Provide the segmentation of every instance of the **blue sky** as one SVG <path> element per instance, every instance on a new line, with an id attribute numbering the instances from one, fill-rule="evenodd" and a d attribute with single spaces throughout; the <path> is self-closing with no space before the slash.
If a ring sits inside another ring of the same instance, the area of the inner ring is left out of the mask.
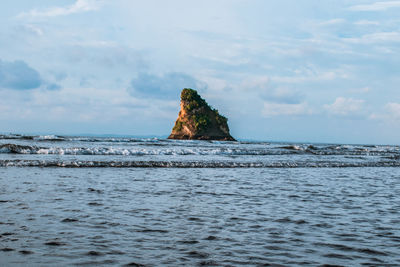
<path id="1" fill-rule="evenodd" d="M 400 118 L 400 1 L 340 0 L 269 0 L 166 1 L 106 0 L 18 0 L 1 3 L 0 15 L 0 132 L 78 134 L 168 135 L 178 114 L 180 90 L 185 87 L 195 88 L 214 107 L 228 117 L 232 135 L 240 139 L 288 141 L 399 144 Z"/>

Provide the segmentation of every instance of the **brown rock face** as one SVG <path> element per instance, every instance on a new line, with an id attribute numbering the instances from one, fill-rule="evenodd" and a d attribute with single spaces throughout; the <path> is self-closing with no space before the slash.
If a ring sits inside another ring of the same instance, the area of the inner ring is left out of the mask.
<path id="1" fill-rule="evenodd" d="M 227 120 L 224 116 L 220 115 L 216 109 L 212 109 L 198 94 L 196 90 L 184 88 L 181 93 L 181 102 L 180 106 L 181 108 L 177 119 L 170 135 L 167 139 L 186 139 L 209 140 L 214 140 L 235 141 L 235 139 L 230 135 Z"/>

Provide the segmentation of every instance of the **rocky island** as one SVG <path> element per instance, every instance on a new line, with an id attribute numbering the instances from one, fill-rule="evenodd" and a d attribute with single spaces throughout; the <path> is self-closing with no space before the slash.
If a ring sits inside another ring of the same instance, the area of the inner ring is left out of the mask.
<path id="1" fill-rule="evenodd" d="M 235 139 L 230 135 L 226 117 L 220 115 L 216 109 L 211 108 L 203 98 L 198 94 L 196 90 L 186 88 L 182 90 L 181 95 L 180 112 L 170 135 L 168 139 L 216 140 L 229 141 L 235 141 Z"/>

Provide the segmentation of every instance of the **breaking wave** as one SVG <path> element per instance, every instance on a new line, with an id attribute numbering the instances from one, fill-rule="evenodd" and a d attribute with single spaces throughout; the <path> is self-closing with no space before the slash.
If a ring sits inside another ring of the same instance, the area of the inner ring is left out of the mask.
<path id="1" fill-rule="evenodd" d="M 118 143 L 122 143 L 151 142 L 156 142 L 161 139 L 155 138 L 140 138 L 118 137 L 95 137 L 75 136 L 77 137 L 71 136 L 70 137 L 55 135 L 28 135 L 11 134 L 7 135 L 0 135 L 0 140 L 27 140 L 53 142 L 60 142 L 64 141 L 67 142 L 72 141 L 89 142 L 103 142 Z"/>
<path id="2" fill-rule="evenodd" d="M 0 145 L 0 154 L 32 154 L 55 155 L 114 155 L 129 156 L 152 155 L 210 155 L 233 156 L 242 156 L 251 155 L 256 156 L 279 155 L 305 154 L 322 155 L 344 155 L 367 156 L 380 156 L 395 159 L 400 157 L 400 153 L 397 148 L 382 148 L 378 147 L 372 148 L 350 148 L 343 146 L 317 148 L 311 145 L 301 147 L 296 145 L 280 147 L 269 147 L 253 149 L 245 146 L 233 146 L 229 147 L 221 146 L 194 146 L 190 147 L 172 146 L 167 146 L 163 147 L 153 146 L 142 147 L 138 146 L 132 147 L 121 147 L 123 146 L 114 147 L 110 146 L 106 147 L 47 147 L 11 144 Z"/>
<path id="3" fill-rule="evenodd" d="M 284 143 L 252 142 L 236 142 L 183 140 L 172 140 L 152 138 L 106 137 L 72 137 L 53 135 L 33 136 L 11 135 L 0 135 L 0 167 L 47 167 L 84 168 L 96 167 L 135 168 L 333 168 L 356 167 L 400 167 L 400 147 L 387 145 L 364 145 Z"/>
<path id="4" fill-rule="evenodd" d="M 351 162 L 333 162 L 329 161 L 323 162 L 312 162 L 308 161 L 300 162 L 240 162 L 216 161 L 209 162 L 205 161 L 63 161 L 29 160 L 0 160 L 0 167 L 52 167 L 75 168 L 346 168 L 369 167 L 400 167 L 400 161 L 394 161 L 362 162 L 349 163 Z"/>
<path id="5" fill-rule="evenodd" d="M 231 148 L 215 147 L 211 148 L 203 147 L 195 148 L 197 147 L 184 148 L 180 147 L 152 148 L 145 148 L 137 147 L 133 148 L 117 147 L 72 147 L 68 148 L 56 147 L 44 147 L 9 144 L 0 145 L 0 153 L 21 154 L 37 154 L 60 155 L 121 155 L 125 156 L 146 155 L 272 155 L 291 154 L 290 152 L 267 150 L 258 150 Z"/>
<path id="6" fill-rule="evenodd" d="M 51 135 L 33 136 L 27 135 L 9 134 L 11 135 L 0 135 L 0 141 L 1 139 L 6 140 L 24 140 L 43 141 L 65 141 L 68 139 L 66 138 L 61 136 Z"/>

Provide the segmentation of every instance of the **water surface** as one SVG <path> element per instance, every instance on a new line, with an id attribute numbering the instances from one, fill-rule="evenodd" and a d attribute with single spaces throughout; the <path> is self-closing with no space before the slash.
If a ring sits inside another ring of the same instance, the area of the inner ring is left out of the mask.
<path id="1" fill-rule="evenodd" d="M 265 266 L 269 264 L 277 266 L 317 266 L 328 264 L 347 266 L 400 266 L 400 187 L 399 148 L 395 146 L 377 146 L 310 144 L 285 144 L 257 142 L 237 143 L 162 140 L 156 139 L 65 137 L 25 137 L 8 135 L 0 139 L 0 241 L 0 265 L 14 266 L 124 265 L 139 266 Z"/>

